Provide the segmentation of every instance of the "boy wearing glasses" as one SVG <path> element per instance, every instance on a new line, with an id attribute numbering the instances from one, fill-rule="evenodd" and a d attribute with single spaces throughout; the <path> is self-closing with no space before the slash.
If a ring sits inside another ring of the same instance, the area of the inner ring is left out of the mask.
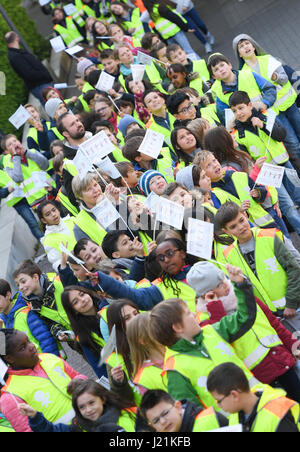
<path id="1" fill-rule="evenodd" d="M 144 395 L 140 406 L 140 410 L 142 415 L 150 427 L 157 432 L 168 433 L 182 432 L 186 433 L 193 432 L 207 431 L 219 428 L 228 425 L 228 421 L 222 414 L 218 413 L 211 409 L 201 411 L 201 408 L 192 402 L 185 400 L 180 401 L 175 399 L 169 394 L 162 390 L 149 390 Z"/>
<path id="2" fill-rule="evenodd" d="M 230 362 L 226 362 L 215 367 L 208 376 L 207 383 L 207 388 L 217 403 L 219 407 L 230 414 L 229 419 L 229 425 L 242 424 L 244 432 L 299 432 L 299 413 L 300 409 L 299 404 L 292 400 L 285 397 L 285 392 L 280 389 L 274 389 L 266 384 L 262 390 L 251 391 L 246 376 L 241 368 Z"/>

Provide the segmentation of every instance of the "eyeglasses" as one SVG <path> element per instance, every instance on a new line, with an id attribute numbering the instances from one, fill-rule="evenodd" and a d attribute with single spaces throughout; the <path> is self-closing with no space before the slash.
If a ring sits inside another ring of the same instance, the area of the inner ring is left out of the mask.
<path id="1" fill-rule="evenodd" d="M 173 404 L 169 409 L 164 410 L 160 415 L 152 420 L 149 424 L 155 427 L 156 426 L 161 422 L 161 420 L 165 419 L 168 415 L 172 409 L 173 408 Z"/>
<path id="2" fill-rule="evenodd" d="M 160 254 L 156 256 L 156 261 L 159 262 L 163 262 L 165 261 L 165 257 L 166 258 L 170 259 L 169 258 L 173 257 L 173 255 L 174 255 L 176 251 L 180 251 L 177 249 L 172 249 L 174 250 L 169 250 L 164 254 Z"/>
<path id="3" fill-rule="evenodd" d="M 178 111 L 179 115 L 181 113 L 185 114 L 186 113 L 194 107 L 194 105 L 195 104 L 191 103 L 189 104 L 188 105 L 188 106 L 184 108 L 180 111 Z"/>
<path id="4" fill-rule="evenodd" d="M 221 399 L 219 400 L 216 400 L 218 406 L 222 405 L 221 404 L 230 394 L 226 395 Z"/>

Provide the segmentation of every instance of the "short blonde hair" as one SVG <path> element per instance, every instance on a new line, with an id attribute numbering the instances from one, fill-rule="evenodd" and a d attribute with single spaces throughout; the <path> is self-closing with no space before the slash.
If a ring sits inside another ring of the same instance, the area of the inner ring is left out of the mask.
<path id="1" fill-rule="evenodd" d="M 206 150 L 202 150 L 197 153 L 194 158 L 193 163 L 194 164 L 202 169 L 203 169 L 203 163 L 210 157 L 215 155 L 211 152 Z"/>

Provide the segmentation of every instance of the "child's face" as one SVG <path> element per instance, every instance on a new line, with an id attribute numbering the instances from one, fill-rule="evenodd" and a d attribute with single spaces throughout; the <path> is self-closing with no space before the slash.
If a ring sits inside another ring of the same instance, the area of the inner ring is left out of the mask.
<path id="1" fill-rule="evenodd" d="M 68 111 L 68 110 L 65 104 L 62 102 L 57 108 L 56 112 L 55 113 L 55 120 L 57 121 L 59 117 Z"/>
<path id="2" fill-rule="evenodd" d="M 106 59 L 102 59 L 101 62 L 105 71 L 110 74 L 113 74 L 117 72 L 118 68 L 118 61 L 113 58 L 104 58 Z"/>
<path id="3" fill-rule="evenodd" d="M 194 105 L 192 101 L 187 99 L 185 99 L 178 107 L 177 114 L 174 114 L 175 118 L 183 121 L 188 119 L 192 120 L 196 118 L 196 110 Z"/>
<path id="4" fill-rule="evenodd" d="M 111 28 L 111 35 L 113 39 L 114 42 L 122 42 L 125 35 L 124 31 L 118 26 L 114 26 L 112 27 Z"/>
<path id="5" fill-rule="evenodd" d="M 172 70 L 171 69 L 168 73 L 168 77 L 176 89 L 178 89 L 185 86 L 186 82 L 186 74 L 183 72 L 176 72 Z"/>
<path id="6" fill-rule="evenodd" d="M 250 239 L 252 235 L 251 230 L 249 223 L 248 218 L 246 213 L 239 212 L 235 219 L 227 223 L 225 227 L 222 230 L 227 234 L 235 236 L 239 241 L 246 242 Z"/>
<path id="7" fill-rule="evenodd" d="M 145 105 L 147 108 L 151 113 L 156 113 L 154 112 L 159 111 L 165 106 L 165 102 L 164 98 L 157 93 L 156 92 L 152 92 L 148 94 L 147 95 L 144 99 Z"/>
<path id="8" fill-rule="evenodd" d="M 75 277 L 80 281 L 86 281 L 88 278 L 86 274 L 86 270 L 85 270 L 80 266 L 82 265 L 76 264 L 69 264 L 70 267 L 73 272 Z"/>
<path id="9" fill-rule="evenodd" d="M 109 139 L 113 144 L 117 145 L 118 142 L 117 139 L 113 133 L 112 133 L 110 129 L 106 128 L 100 130 L 104 130 Z"/>
<path id="10" fill-rule="evenodd" d="M 217 62 L 216 66 L 212 67 L 212 73 L 214 79 L 219 80 L 226 82 L 230 77 L 232 73 L 232 67 L 231 63 L 227 63 L 227 62 L 222 61 L 218 63 Z"/>
<path id="11" fill-rule="evenodd" d="M 134 94 L 139 94 L 145 92 L 145 88 L 143 82 L 141 81 L 130 81 L 129 83 L 129 87 L 130 91 Z"/>
<path id="12" fill-rule="evenodd" d="M 249 58 L 253 56 L 255 52 L 255 48 L 249 40 L 243 40 L 238 43 L 238 51 L 241 58 Z"/>
<path id="13" fill-rule="evenodd" d="M 5 313 L 3 314 L 7 314 L 9 312 L 10 308 L 12 305 L 10 300 L 11 298 L 11 292 L 6 292 L 8 293 L 4 296 L 5 295 L 0 295 L 0 314 Z"/>
<path id="14" fill-rule="evenodd" d="M 165 45 L 164 47 L 158 50 L 157 51 L 157 56 L 158 60 L 159 60 L 165 63 L 169 63 L 169 61 L 166 55 L 166 52 L 167 48 Z"/>
<path id="15" fill-rule="evenodd" d="M 109 276 L 110 276 L 116 280 L 122 283 L 124 283 L 124 281 L 119 273 L 113 270 L 111 272 L 110 270 Z"/>
<path id="16" fill-rule="evenodd" d="M 158 195 L 159 196 L 161 196 L 163 193 L 167 185 L 167 183 L 164 177 L 158 175 L 151 178 L 149 185 L 150 191 L 152 191 Z"/>
<path id="17" fill-rule="evenodd" d="M 217 298 L 224 297 L 228 296 L 230 291 L 230 286 L 227 279 L 225 278 L 213 291 L 215 295 Z"/>
<path id="18" fill-rule="evenodd" d="M 216 391 L 212 391 L 211 393 L 212 397 L 216 400 L 218 407 L 219 407 L 224 411 L 231 414 L 239 412 L 241 408 L 240 407 L 238 392 L 239 391 L 233 391 L 228 395 L 220 394 Z"/>
<path id="19" fill-rule="evenodd" d="M 103 413 L 104 409 L 104 404 L 102 400 L 99 396 L 96 396 L 87 392 L 83 392 L 77 399 L 77 406 L 79 411 L 83 418 L 92 421 L 97 421 Z"/>
<path id="20" fill-rule="evenodd" d="M 121 112 L 123 113 L 131 116 L 133 111 L 133 108 L 135 107 L 128 105 L 126 106 L 124 106 L 120 107 Z"/>
<path id="21" fill-rule="evenodd" d="M 234 113 L 235 119 L 241 122 L 247 122 L 252 115 L 252 112 L 253 104 L 250 102 L 248 105 L 243 103 L 244 104 L 240 104 L 231 107 L 232 112 Z"/>
<path id="22" fill-rule="evenodd" d="M 211 179 L 209 178 L 204 170 L 201 170 L 199 181 L 199 187 L 206 190 L 211 190 Z"/>
<path id="23" fill-rule="evenodd" d="M 166 401 L 162 401 L 146 412 L 146 416 L 149 424 L 158 432 L 164 432 L 168 433 L 173 432 L 179 432 L 182 424 L 182 406 L 180 401 L 176 401 L 174 405 L 173 405 Z"/>
<path id="24" fill-rule="evenodd" d="M 31 116 L 31 117 L 34 121 L 38 121 L 40 120 L 40 116 L 38 112 L 34 107 L 29 106 L 27 107 L 26 108 L 26 109 Z"/>
<path id="25" fill-rule="evenodd" d="M 104 254 L 102 248 L 98 245 L 92 242 L 93 241 L 88 241 L 84 249 L 80 251 L 79 256 L 80 260 L 81 259 L 88 265 L 92 268 L 99 264 L 104 258 Z"/>
<path id="26" fill-rule="evenodd" d="M 52 147 L 52 152 L 53 156 L 55 156 L 60 153 L 62 152 L 63 147 L 58 145 L 56 145 Z"/>
<path id="27" fill-rule="evenodd" d="M 129 305 L 125 305 L 122 309 L 121 315 L 126 329 L 128 324 L 130 320 L 139 314 L 139 311 L 135 308 Z"/>
<path id="28" fill-rule="evenodd" d="M 193 150 L 196 146 L 197 144 L 195 136 L 189 131 L 185 129 L 179 129 L 177 133 L 177 143 L 178 147 L 187 152 Z"/>
<path id="29" fill-rule="evenodd" d="M 186 306 L 184 306 L 183 311 L 182 319 L 181 323 L 177 325 L 173 325 L 173 327 L 178 336 L 185 339 L 191 342 L 194 338 L 196 336 L 200 333 L 201 329 L 194 313 Z"/>
<path id="30" fill-rule="evenodd" d="M 40 284 L 40 278 L 38 274 L 36 274 L 32 276 L 30 276 L 26 274 L 20 273 L 15 279 L 16 284 L 21 294 L 27 297 L 33 294 L 37 294 L 41 287 Z"/>
<path id="31" fill-rule="evenodd" d="M 133 257 L 137 254 L 136 253 L 133 247 L 133 243 L 131 239 L 129 238 L 127 234 L 123 234 L 118 238 L 116 249 L 117 247 L 117 251 L 112 254 L 113 258 L 117 259 L 120 258 L 128 258 Z"/>
<path id="32" fill-rule="evenodd" d="M 69 302 L 70 304 L 76 312 L 85 316 L 91 315 L 93 314 L 95 309 L 94 306 L 93 301 L 90 295 L 80 290 L 71 290 L 69 294 Z"/>
<path id="33" fill-rule="evenodd" d="M 172 63 L 178 63 L 184 65 L 184 66 L 188 64 L 187 56 L 185 51 L 182 49 L 180 48 L 172 52 L 170 52 L 170 59 Z"/>
<path id="34" fill-rule="evenodd" d="M 127 136 L 131 131 L 135 130 L 137 130 L 141 129 L 141 128 L 138 123 L 134 123 L 130 124 L 127 128 L 126 133 Z"/>
<path id="35" fill-rule="evenodd" d="M 223 169 L 221 165 L 217 159 L 212 155 L 213 156 L 208 156 L 206 160 L 201 164 L 202 168 L 205 172 L 212 182 L 220 180 L 223 176 Z"/>
<path id="36" fill-rule="evenodd" d="M 107 34 L 107 29 L 105 25 L 102 22 L 96 21 L 94 28 L 98 36 L 106 36 Z"/>
<path id="37" fill-rule="evenodd" d="M 184 189 L 180 187 L 177 187 L 172 193 L 169 197 L 169 200 L 176 203 L 181 205 L 186 208 L 192 208 L 193 202 L 192 198 L 192 194 L 187 190 Z"/>
<path id="38" fill-rule="evenodd" d="M 129 48 L 125 47 L 121 47 L 119 50 L 118 55 L 119 53 L 119 58 L 120 62 L 124 64 L 124 65 L 128 65 L 132 64 L 134 60 L 134 56 L 132 52 Z"/>
<path id="39" fill-rule="evenodd" d="M 138 177 L 137 173 L 134 169 L 130 169 L 132 170 L 129 170 L 126 177 L 124 177 L 124 178 L 129 186 L 131 188 L 135 187 L 138 183 Z"/>
<path id="40" fill-rule="evenodd" d="M 48 204 L 43 208 L 42 213 L 43 216 L 42 219 L 41 219 L 43 223 L 50 226 L 59 224 L 61 218 L 59 210 L 54 206 L 52 204 Z"/>
<path id="41" fill-rule="evenodd" d="M 78 90 L 81 92 L 85 83 L 85 81 L 83 79 L 79 78 L 75 80 L 75 84 L 76 84 Z"/>
<path id="42" fill-rule="evenodd" d="M 167 241 L 161 243 L 156 250 L 156 260 L 160 265 L 163 271 L 167 272 L 170 276 L 174 276 L 179 273 L 180 269 L 185 265 L 186 254 L 184 250 L 178 250 L 172 242 Z"/>
<path id="43" fill-rule="evenodd" d="M 95 104 L 94 111 L 95 109 L 95 113 L 99 114 L 101 120 L 108 120 L 112 115 L 112 107 L 107 104 L 105 103 L 107 102 L 97 101 Z"/>

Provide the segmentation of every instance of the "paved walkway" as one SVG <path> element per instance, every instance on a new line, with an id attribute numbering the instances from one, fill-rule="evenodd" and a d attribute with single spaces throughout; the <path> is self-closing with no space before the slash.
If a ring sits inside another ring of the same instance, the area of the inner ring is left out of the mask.
<path id="1" fill-rule="evenodd" d="M 269 53 L 280 58 L 287 64 L 298 70 L 300 69 L 300 2 L 297 0 L 241 0 L 195 0 L 194 4 L 200 16 L 204 21 L 216 39 L 214 50 L 223 53 L 234 61 L 232 47 L 232 41 L 234 37 L 241 33 L 246 33 L 250 35 L 264 47 Z M 199 41 L 192 36 L 191 41 L 192 45 L 199 48 Z M 203 56 L 203 46 L 200 44 L 200 51 Z"/>

